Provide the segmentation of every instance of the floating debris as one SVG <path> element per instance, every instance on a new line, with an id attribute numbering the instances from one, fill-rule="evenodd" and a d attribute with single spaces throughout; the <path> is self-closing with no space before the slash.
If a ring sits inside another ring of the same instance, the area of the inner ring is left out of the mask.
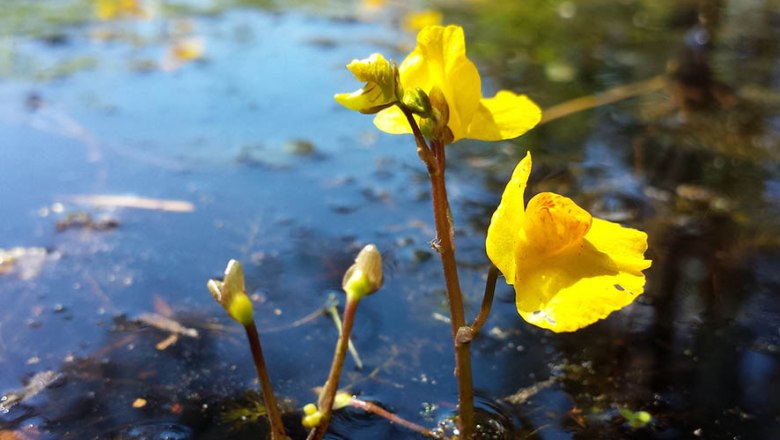
<path id="1" fill-rule="evenodd" d="M 65 218 L 57 221 L 55 225 L 58 231 L 62 231 L 70 229 L 107 230 L 117 228 L 119 225 L 119 221 L 112 218 L 106 218 L 95 220 L 92 217 L 88 212 L 80 211 L 67 214 Z"/>
<path id="2" fill-rule="evenodd" d="M 293 155 L 302 156 L 310 156 L 316 154 L 316 148 L 314 143 L 308 140 L 302 139 L 296 139 L 288 141 L 284 144 L 283 149 L 286 152 Z"/>
<path id="3" fill-rule="evenodd" d="M 7 413 L 15 406 L 35 396 L 65 376 L 61 373 L 51 370 L 47 370 L 35 374 L 29 381 L 26 386 L 22 389 L 10 392 L 0 397 L 0 413 Z"/>
<path id="4" fill-rule="evenodd" d="M 164 351 L 165 350 L 174 344 L 178 341 L 178 335 L 174 334 L 171 334 L 166 338 L 155 345 L 155 348 L 160 351 Z"/>
<path id="5" fill-rule="evenodd" d="M 194 212 L 195 208 L 191 202 L 179 200 L 156 199 L 130 195 L 75 195 L 64 199 L 75 203 L 86 204 L 100 207 L 117 208 L 129 208 L 155 210 L 170 212 L 178 212 L 185 213 Z"/>
<path id="6" fill-rule="evenodd" d="M 0 276 L 16 273 L 19 279 L 24 280 L 29 280 L 35 278 L 40 273 L 49 254 L 45 248 L 39 247 L 16 247 L 9 249 L 0 249 Z"/>
<path id="7" fill-rule="evenodd" d="M 170 333 L 195 338 L 199 336 L 198 331 L 192 328 L 188 328 L 176 321 L 170 318 L 154 313 L 146 313 L 139 315 L 136 319 L 136 321 Z"/>
<path id="8" fill-rule="evenodd" d="M 132 404 L 132 407 L 137 409 L 145 407 L 147 404 L 148 403 L 146 399 L 141 398 L 136 398 Z"/>
<path id="9" fill-rule="evenodd" d="M 519 390 L 515 393 L 502 399 L 507 402 L 516 405 L 520 405 L 524 403 L 529 399 L 541 391 L 553 385 L 558 380 L 555 376 L 548 379 Z"/>

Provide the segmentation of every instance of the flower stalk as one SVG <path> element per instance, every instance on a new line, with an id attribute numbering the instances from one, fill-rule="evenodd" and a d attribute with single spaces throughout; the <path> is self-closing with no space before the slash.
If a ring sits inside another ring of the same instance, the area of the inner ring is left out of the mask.
<path id="1" fill-rule="evenodd" d="M 359 302 L 359 298 L 351 298 L 348 296 L 344 312 L 342 329 L 335 350 L 328 378 L 318 400 L 318 406 L 322 415 L 321 419 L 318 425 L 310 431 L 307 440 L 318 440 L 322 439 L 327 430 L 332 415 L 334 402 L 338 387 L 341 374 L 348 349 L 349 341 L 355 318 Z"/>
<path id="2" fill-rule="evenodd" d="M 430 178 L 436 237 L 432 247 L 440 254 L 449 304 L 459 393 L 459 439 L 472 439 L 475 429 L 472 375 L 470 360 L 469 343 L 486 319 L 492 302 L 492 291 L 486 297 L 475 325 L 470 327 L 465 324 L 463 301 L 456 266 L 453 222 L 447 195 L 445 177 L 445 146 L 466 138 L 490 141 L 510 139 L 525 133 L 539 122 L 542 110 L 527 97 L 503 89 L 490 98 L 482 96 L 480 76 L 474 63 L 467 57 L 463 29 L 458 26 L 428 26 L 420 31 L 415 48 L 398 67 L 377 55 L 364 60 L 353 61 L 348 67 L 358 80 L 366 83 L 365 87 L 353 93 L 336 95 L 336 100 L 347 108 L 365 113 L 375 114 L 374 123 L 382 131 L 393 134 L 413 133 L 418 154 L 425 165 Z"/>
<path id="3" fill-rule="evenodd" d="M 308 435 L 307 440 L 318 440 L 322 439 L 328 427 L 333 411 L 334 402 L 337 398 L 337 394 L 340 377 L 349 346 L 351 333 L 360 300 L 376 292 L 382 287 L 383 281 L 382 260 L 381 255 L 375 245 L 369 244 L 362 249 L 357 256 L 354 264 L 345 272 L 342 282 L 342 287 L 346 294 L 346 301 L 341 329 L 327 380 L 318 400 L 319 413 L 317 422 Z"/>
<path id="4" fill-rule="evenodd" d="M 283 440 L 287 439 L 279 408 L 273 391 L 269 375 L 266 367 L 257 329 L 255 323 L 252 322 L 244 327 L 248 339 L 252 355 L 266 408 L 271 426 L 271 440 Z"/>
<path id="5" fill-rule="evenodd" d="M 473 402 L 474 394 L 469 344 L 457 336 L 466 328 L 462 294 L 460 286 L 455 256 L 454 229 L 446 188 L 445 174 L 446 160 L 444 143 L 434 138 L 429 146 L 410 110 L 401 105 L 401 109 L 406 116 L 417 144 L 418 153 L 428 169 L 432 192 L 432 204 L 436 234 L 436 240 L 433 246 L 440 256 L 441 260 L 450 312 L 451 331 L 455 350 L 455 373 L 458 384 L 458 406 L 459 410 L 458 425 L 461 439 L 471 439 L 475 428 L 475 423 Z"/>
<path id="6" fill-rule="evenodd" d="M 243 270 L 241 264 L 236 260 L 229 260 L 222 281 L 212 279 L 208 281 L 207 287 L 214 298 L 223 308 L 231 318 L 243 326 L 247 336 L 271 427 L 271 440 L 286 440 L 287 438 L 279 409 L 267 370 L 257 329 L 253 317 L 253 305 L 246 293 Z"/>

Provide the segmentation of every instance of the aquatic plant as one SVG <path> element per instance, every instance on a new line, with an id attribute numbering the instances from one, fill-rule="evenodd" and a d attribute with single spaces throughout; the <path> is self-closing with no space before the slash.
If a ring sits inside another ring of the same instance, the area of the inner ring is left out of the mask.
<path id="1" fill-rule="evenodd" d="M 207 287 L 217 302 L 223 307 L 230 317 L 244 327 L 249 343 L 261 388 L 266 409 L 271 426 L 271 440 L 282 440 L 287 439 L 281 417 L 281 412 L 274 396 L 270 379 L 266 366 L 258 333 L 253 317 L 253 307 L 251 301 L 246 293 L 243 269 L 240 263 L 236 260 L 229 260 L 222 281 L 212 279 L 208 281 Z"/>
<path id="2" fill-rule="evenodd" d="M 334 99 L 348 109 L 375 116 L 374 123 L 380 130 L 393 134 L 414 134 L 418 155 L 426 167 L 430 179 L 436 238 L 432 243 L 441 260 L 449 307 L 458 386 L 457 439 L 472 439 L 478 431 L 475 420 L 473 384 L 469 343 L 476 337 L 490 312 L 499 270 L 515 288 L 518 314 L 529 323 L 556 332 L 574 331 L 591 324 L 630 304 L 644 289 L 644 271 L 651 263 L 643 257 L 648 245 L 646 233 L 594 217 L 569 198 L 549 192 L 540 193 L 525 204 L 524 196 L 532 164 L 530 152 L 516 167 L 491 220 L 486 239 L 486 251 L 491 263 L 482 304 L 475 321 L 467 326 L 455 255 L 454 226 L 446 190 L 446 146 L 465 138 L 492 141 L 516 138 L 540 123 L 542 110 L 529 98 L 504 89 L 488 99 L 482 96 L 480 76 L 473 62 L 466 57 L 465 36 L 461 27 L 432 25 L 419 31 L 416 47 L 399 66 L 378 53 L 346 66 L 364 86 L 354 92 L 337 94 Z M 308 440 L 319 440 L 325 435 L 333 410 L 347 405 L 350 396 L 339 398 L 338 386 L 359 301 L 382 287 L 382 256 L 374 245 L 366 245 L 343 277 L 342 288 L 347 293 L 342 325 L 327 380 L 319 393 L 317 404 L 306 404 L 301 423 L 310 430 Z M 207 287 L 232 318 L 246 327 L 272 427 L 272 438 L 284 439 L 284 431 L 265 367 L 253 319 L 252 305 L 244 290 L 243 272 L 238 261 L 230 260 L 223 281 L 210 280 Z"/>
<path id="3" fill-rule="evenodd" d="M 350 335 L 359 303 L 363 298 L 376 292 L 382 287 L 383 281 L 382 260 L 381 255 L 375 245 L 369 244 L 360 251 L 353 264 L 345 273 L 342 283 L 342 287 L 346 295 L 343 321 L 328 378 L 318 400 L 317 408 L 307 405 L 304 409 L 305 416 L 303 422 L 306 427 L 312 428 L 309 439 L 322 438 L 326 430 L 334 408 L 345 405 L 334 405 L 337 395 L 339 380 L 348 348 Z"/>
<path id="4" fill-rule="evenodd" d="M 531 166 L 530 153 L 518 165 L 491 222 L 486 243 L 488 256 L 495 265 L 491 268 L 480 313 L 471 326 L 466 324 L 455 256 L 454 226 L 447 196 L 445 177 L 447 145 L 465 138 L 492 141 L 515 138 L 534 127 L 541 120 L 541 109 L 528 97 L 504 90 L 489 98 L 482 97 L 480 76 L 474 64 L 467 58 L 463 29 L 458 26 L 427 26 L 418 33 L 416 47 L 399 66 L 378 54 L 350 63 L 347 68 L 366 86 L 352 93 L 335 95 L 335 100 L 348 108 L 363 113 L 376 113 L 374 123 L 380 130 L 393 134 L 413 133 L 419 155 L 430 176 L 436 237 L 434 246 L 441 258 L 449 306 L 459 392 L 458 438 L 471 439 L 475 431 L 474 400 L 469 345 L 489 315 L 498 269 L 516 288 L 518 313 L 529 323 L 558 332 L 578 330 L 631 303 L 644 289 L 644 271 L 651 263 L 642 256 L 647 247 L 645 233 L 592 217 L 568 198 L 552 193 L 540 193 L 525 206 L 523 197 Z"/>

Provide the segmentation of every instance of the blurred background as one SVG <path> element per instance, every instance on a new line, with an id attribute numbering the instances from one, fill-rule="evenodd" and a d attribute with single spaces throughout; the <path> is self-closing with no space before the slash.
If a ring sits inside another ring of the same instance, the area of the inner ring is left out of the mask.
<path id="1" fill-rule="evenodd" d="M 500 279 L 492 315 L 472 347 L 476 386 L 492 439 L 652 438 L 780 439 L 780 2 L 774 0 L 411 1 L 111 0 L 0 0 L 0 396 L 0 439 L 176 439 L 261 438 L 269 431 L 258 411 L 254 371 L 241 329 L 228 318 L 205 289 L 206 280 L 221 276 L 228 258 L 243 261 L 270 372 L 294 438 L 304 438 L 297 409 L 317 398 L 312 389 L 325 381 L 338 331 L 322 309 L 339 293 L 343 273 L 364 243 L 375 242 L 385 256 L 386 287 L 361 305 L 353 337 L 364 366 L 348 359 L 342 385 L 350 391 L 422 426 L 445 425 L 457 402 L 450 335 L 440 264 L 429 243 L 434 237 L 428 179 L 409 136 L 391 136 L 374 129 L 371 118 L 341 108 L 331 96 L 361 87 L 343 66 L 377 51 L 399 62 L 414 46 L 416 32 L 425 24 L 458 24 L 465 28 L 468 53 L 482 75 L 484 96 L 503 88 L 528 95 L 545 110 L 544 123 L 519 139 L 495 144 L 464 140 L 449 147 L 448 186 L 457 233 L 456 242 L 468 318 L 478 311 L 488 266 L 483 245 L 488 222 L 516 162 L 530 149 L 535 163 L 529 194 L 551 190 L 571 197 L 595 215 L 649 232 L 647 290 L 635 304 L 578 333 L 557 335 L 528 325 L 516 314 L 513 290 Z M 422 438 L 413 432 L 356 409 L 344 409 L 335 417 L 329 438 Z M 177 331 L 172 322 L 198 333 Z"/>

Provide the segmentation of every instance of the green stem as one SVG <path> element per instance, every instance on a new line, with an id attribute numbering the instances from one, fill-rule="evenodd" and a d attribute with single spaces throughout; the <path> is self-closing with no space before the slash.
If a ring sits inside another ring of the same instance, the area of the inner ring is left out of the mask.
<path id="1" fill-rule="evenodd" d="M 267 371 L 257 329 L 254 322 L 244 326 L 248 338 L 262 393 L 271 426 L 271 440 L 283 440 L 287 439 L 279 408 L 273 392 L 271 382 Z"/>
<path id="2" fill-rule="evenodd" d="M 473 401 L 474 397 L 469 343 L 460 343 L 458 336 L 462 329 L 466 329 L 462 293 L 460 288 L 455 257 L 454 230 L 451 213 L 446 191 L 445 172 L 446 164 L 445 145 L 437 140 L 432 140 L 429 148 L 411 112 L 402 106 L 400 106 L 408 121 L 415 137 L 418 153 L 428 169 L 432 191 L 432 204 L 437 238 L 435 247 L 440 255 L 450 310 L 451 330 L 455 352 L 455 373 L 458 383 L 459 429 L 460 433 L 459 438 L 463 440 L 470 440 L 473 436 L 475 424 Z"/>
<path id="3" fill-rule="evenodd" d="M 341 373 L 344 363 L 348 347 L 348 343 L 359 303 L 360 299 L 354 299 L 348 294 L 345 306 L 342 329 L 336 347 L 329 375 L 324 388 L 319 397 L 318 406 L 322 414 L 322 418 L 320 424 L 309 432 L 307 440 L 318 440 L 322 439 L 326 432 L 332 415 L 334 399 L 337 392 Z"/>

